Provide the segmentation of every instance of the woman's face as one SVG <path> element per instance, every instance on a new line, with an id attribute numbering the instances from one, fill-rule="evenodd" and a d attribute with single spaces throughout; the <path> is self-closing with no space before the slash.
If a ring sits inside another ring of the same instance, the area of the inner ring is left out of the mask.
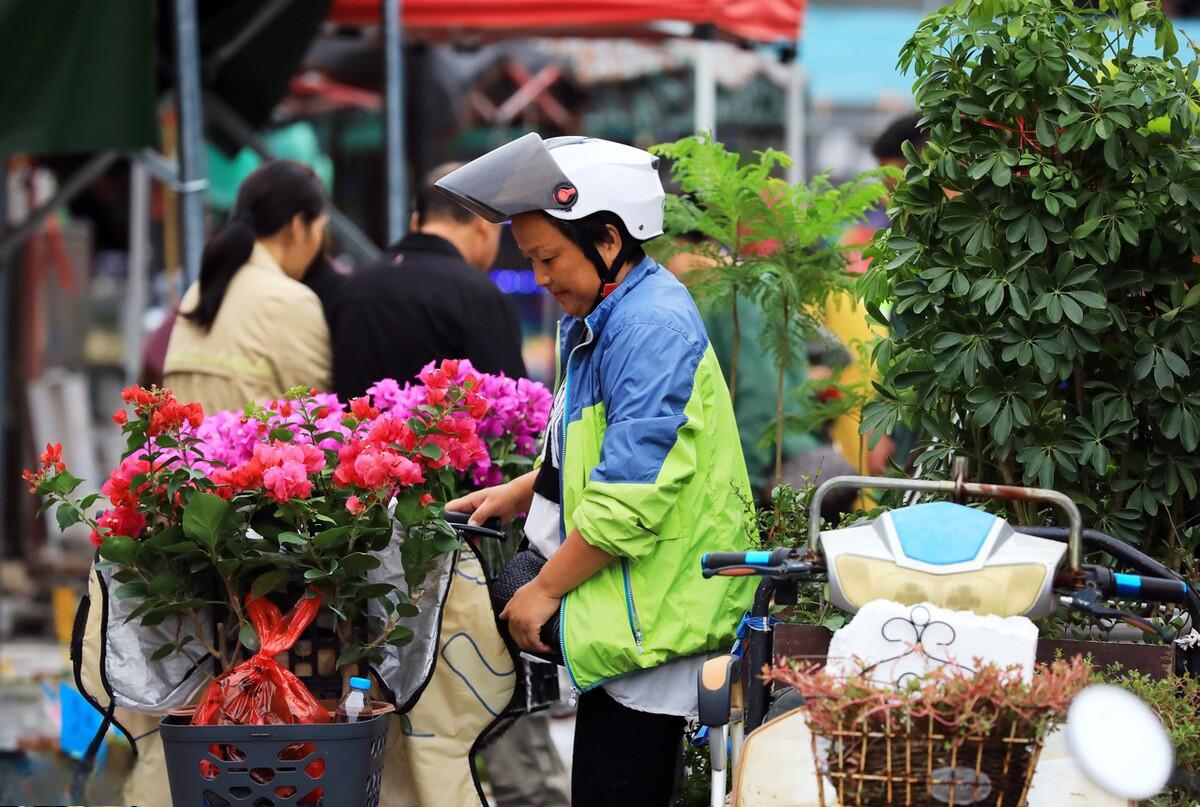
<path id="1" fill-rule="evenodd" d="M 328 216 L 323 213 L 311 222 L 306 222 L 303 216 L 298 214 L 285 229 L 288 236 L 285 240 L 281 266 L 288 275 L 295 279 L 301 279 L 313 262 L 317 254 L 323 248 Z"/>
<path id="2" fill-rule="evenodd" d="M 600 282 L 595 265 L 540 212 L 518 214 L 512 220 L 512 232 L 521 251 L 530 261 L 537 283 L 555 297 L 566 313 L 578 317 L 584 317 L 590 312 L 596 300 Z M 607 263 L 614 260 L 620 247 L 620 240 L 613 229 L 613 242 L 596 244 L 601 256 Z"/>

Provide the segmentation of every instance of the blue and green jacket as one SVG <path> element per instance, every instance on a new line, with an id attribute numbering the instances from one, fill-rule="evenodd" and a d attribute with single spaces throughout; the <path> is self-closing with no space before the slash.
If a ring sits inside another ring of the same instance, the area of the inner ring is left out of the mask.
<path id="1" fill-rule="evenodd" d="M 563 540 L 576 528 L 587 542 L 618 559 L 562 598 L 560 648 L 574 685 L 584 691 L 624 674 L 661 665 L 672 659 L 726 647 L 753 594 L 754 578 L 702 579 L 699 560 L 704 552 L 750 549 L 754 527 L 748 478 L 727 386 L 691 295 L 673 275 L 647 257 L 586 318 L 565 317 L 560 326 L 559 383 L 566 386 L 560 461 Z"/>

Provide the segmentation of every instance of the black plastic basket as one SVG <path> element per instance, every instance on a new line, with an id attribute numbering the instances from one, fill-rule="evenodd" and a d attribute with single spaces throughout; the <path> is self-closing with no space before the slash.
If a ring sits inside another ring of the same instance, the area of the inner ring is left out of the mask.
<path id="1" fill-rule="evenodd" d="M 358 723 L 298 724 L 258 726 L 192 726 L 189 717 L 169 715 L 159 724 L 174 807 L 378 807 L 386 742 L 390 715 L 386 713 Z"/>

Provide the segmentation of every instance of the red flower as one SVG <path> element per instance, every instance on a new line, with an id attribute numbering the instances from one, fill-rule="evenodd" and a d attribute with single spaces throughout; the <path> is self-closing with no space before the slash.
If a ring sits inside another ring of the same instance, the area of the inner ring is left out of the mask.
<path id="1" fill-rule="evenodd" d="M 62 447 L 61 443 L 50 444 L 48 443 L 45 450 L 40 454 L 39 459 L 40 463 L 43 468 L 48 468 L 62 464 Z"/>
<path id="2" fill-rule="evenodd" d="M 379 416 L 379 410 L 372 406 L 368 398 L 364 396 L 355 398 L 350 401 L 350 407 L 352 416 L 361 421 L 366 421 L 371 420 Z"/>
<path id="3" fill-rule="evenodd" d="M 136 404 L 140 406 L 144 406 L 153 404 L 157 397 L 155 392 L 138 386 L 132 386 L 122 390 L 122 400 L 126 403 Z"/>
<path id="4" fill-rule="evenodd" d="M 365 511 L 365 507 L 357 495 L 351 495 L 346 502 L 346 508 L 352 515 L 358 515 Z"/>
<path id="5" fill-rule="evenodd" d="M 105 537 L 115 535 L 122 535 L 133 538 L 139 537 L 145 529 L 146 523 L 145 517 L 133 507 L 117 507 L 102 514 L 97 521 L 100 528 L 107 531 Z M 98 534 L 93 533 L 92 539 L 94 543 Z"/>
<path id="6" fill-rule="evenodd" d="M 113 413 L 112 418 L 114 423 L 120 426 L 124 426 L 128 420 L 128 412 L 124 409 L 119 409 Z"/>
<path id="7" fill-rule="evenodd" d="M 27 483 L 29 494 L 36 494 L 38 486 L 45 476 L 42 472 L 35 472 L 31 470 L 23 470 L 22 475 L 22 479 Z"/>
<path id="8" fill-rule="evenodd" d="M 428 506 L 430 504 L 434 501 L 434 497 L 429 493 L 425 493 L 420 497 L 419 502 L 422 507 Z"/>
<path id="9" fill-rule="evenodd" d="M 457 378 L 460 368 L 461 360 L 455 359 L 446 359 L 441 364 L 441 370 L 448 376 L 452 378 Z"/>

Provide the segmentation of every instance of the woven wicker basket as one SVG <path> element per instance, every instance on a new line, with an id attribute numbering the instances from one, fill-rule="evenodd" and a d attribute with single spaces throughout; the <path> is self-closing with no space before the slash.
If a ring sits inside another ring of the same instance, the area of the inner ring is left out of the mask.
<path id="1" fill-rule="evenodd" d="M 893 807 L 964 807 L 969 804 L 990 807 L 1024 807 L 1027 794 L 1042 746 L 1044 731 L 1020 720 L 998 727 L 988 735 L 957 738 L 940 727 L 932 718 L 907 726 L 894 726 L 889 715 L 886 719 L 854 721 L 813 738 L 814 758 L 822 760 L 818 739 L 828 740 L 818 785 L 822 807 Z M 826 792 L 831 782 L 834 792 Z"/>

